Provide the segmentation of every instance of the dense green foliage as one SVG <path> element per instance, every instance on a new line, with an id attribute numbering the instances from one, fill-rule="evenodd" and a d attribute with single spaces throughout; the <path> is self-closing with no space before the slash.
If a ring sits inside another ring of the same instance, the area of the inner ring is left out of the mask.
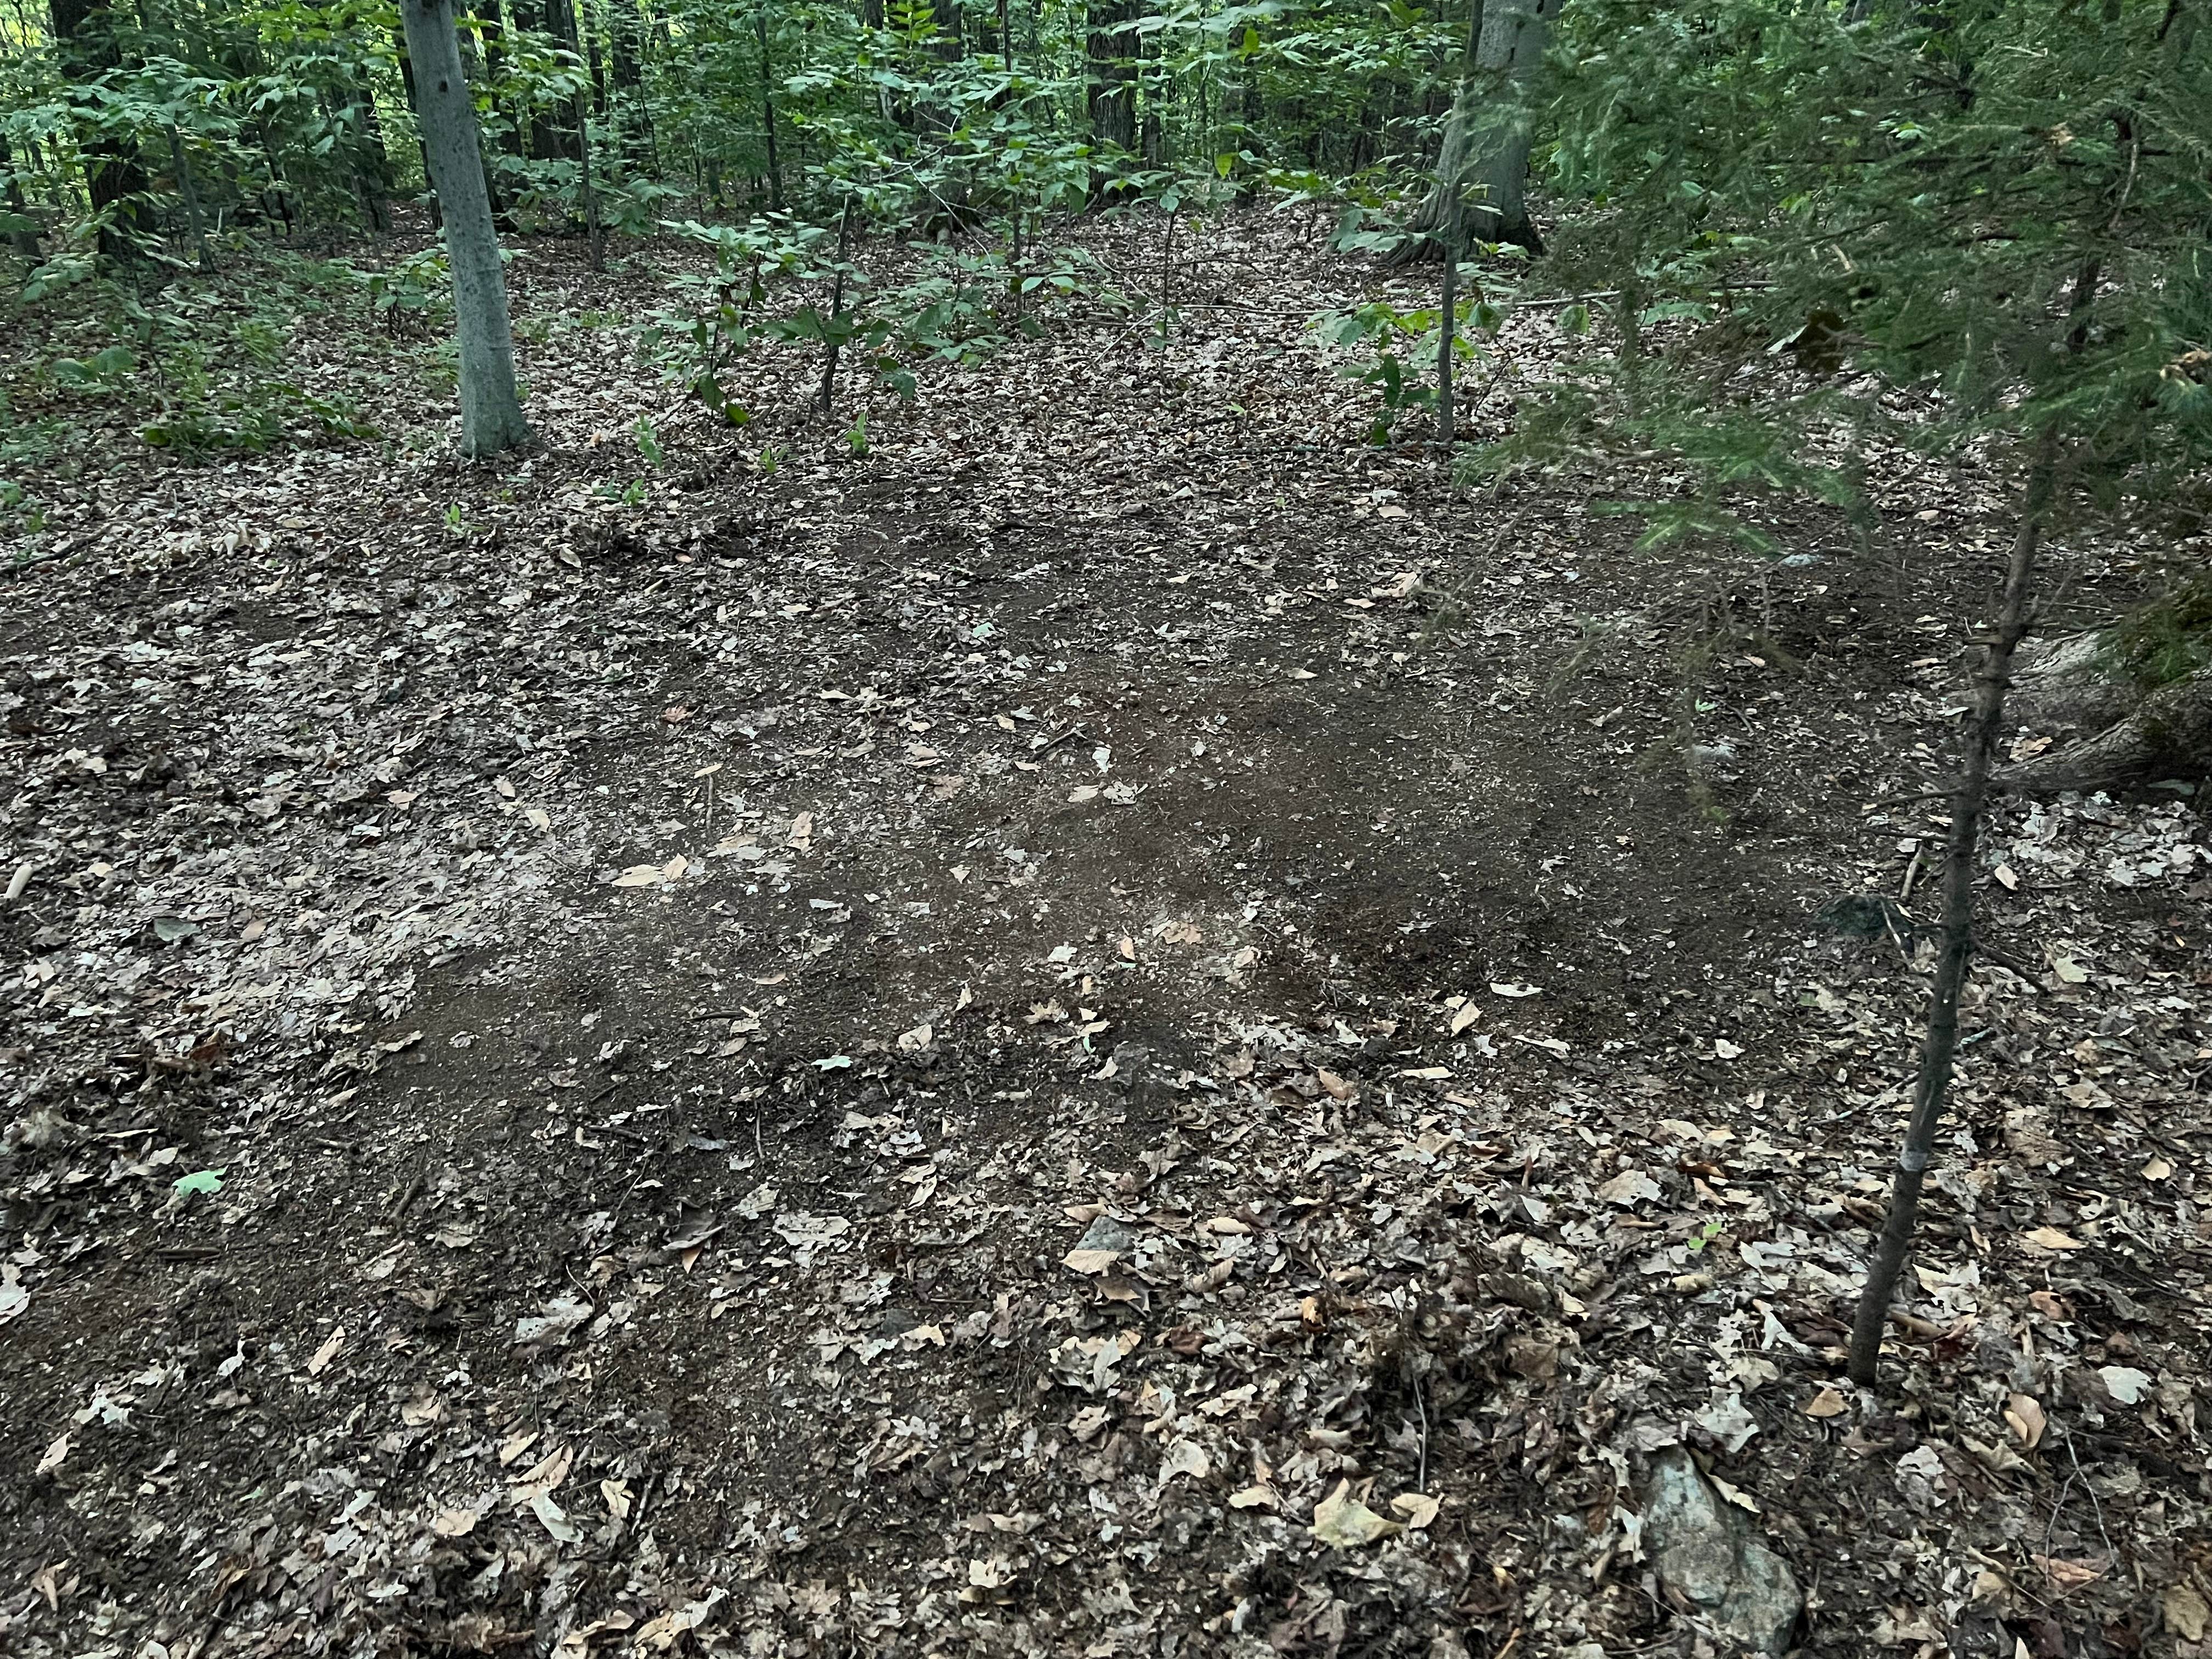
<path id="1" fill-rule="evenodd" d="M 1876 439 L 1949 448 L 1996 440 L 1996 461 L 2037 445 L 2096 498 L 2170 498 L 2212 446 L 2212 40 L 2192 0 L 1966 0 L 1934 6 L 1887 0 L 1569 0 L 1540 74 L 1491 85 L 1463 50 L 1481 9 L 1297 0 L 487 0 L 460 22 L 496 212 L 511 246 L 539 234 L 676 235 L 710 246 L 716 270 L 679 290 L 644 338 L 660 370 L 738 422 L 717 374 L 763 340 L 870 363 L 896 389 L 929 357 L 973 360 L 1073 292 L 1127 307 L 1130 289 L 1065 244 L 1069 216 L 1146 200 L 1176 216 L 1263 191 L 1340 201 L 1347 258 L 1390 252 L 1462 88 L 1499 106 L 1477 125 L 1533 131 L 1549 251 L 1526 267 L 1482 245 L 1453 321 L 1458 353 L 1502 323 L 1519 288 L 1589 298 L 1553 308 L 1568 330 L 1567 368 L 1475 469 L 1669 455 L 1701 482 L 1667 500 L 1619 503 L 1650 519 L 1652 540 L 1714 537 L 1767 548 L 1746 497 L 1785 490 L 1856 504 L 1863 457 Z M 149 0 L 126 11 L 91 0 L 53 0 L 46 15 L 16 9 L 0 76 L 0 220 L 19 258 L 14 305 L 34 307 L 90 280 L 106 330 L 40 366 L 40 385 L 93 397 L 154 372 L 148 440 L 180 448 L 265 444 L 286 430 L 351 431 L 351 416 L 271 378 L 281 364 L 194 328 L 191 284 L 280 246 L 359 296 L 392 339 L 441 327 L 441 260 L 380 253 L 394 206 L 428 200 L 395 11 L 369 0 Z M 1441 311 L 1370 304 L 1322 320 L 1321 337 L 1377 390 L 1376 441 L 1398 441 L 1433 421 Z M 856 243 L 891 235 L 915 246 L 909 280 L 872 289 Z"/>
<path id="2" fill-rule="evenodd" d="M 1563 14 L 1551 89 L 1551 173 L 1564 202 L 1554 279 L 1604 290 L 1613 325 L 1500 460 L 1605 449 L 1666 452 L 1692 463 L 1707 489 L 1653 510 L 1654 535 L 1715 532 L 1759 539 L 1726 505 L 1747 491 L 1807 489 L 1838 501 L 1855 495 L 1854 455 L 1873 433 L 1947 452 L 1994 440 L 1998 458 L 2038 449 L 2093 502 L 2167 498 L 2212 451 L 2212 36 L 2179 0 L 1821 5 L 1717 0 L 1656 9 L 1627 0 L 1574 0 Z"/>
<path id="3" fill-rule="evenodd" d="M 854 189 L 878 213 L 934 211 L 957 222 L 1081 201 L 1103 181 L 1156 187 L 1164 172 L 1252 176 L 1270 169 L 1332 178 L 1417 161 L 1439 114 L 1454 25 L 1401 3 L 1200 3 L 1141 9 L 1130 0 L 1006 0 L 1001 3 L 811 0 L 489 0 L 461 20 L 497 202 L 510 231 L 581 223 L 586 155 L 601 217 L 614 228 L 647 232 L 680 204 L 701 216 L 763 210 L 835 213 Z M 104 228 L 111 251 L 191 258 L 244 224 L 337 237 L 380 229 L 388 198 L 418 195 L 424 185 L 393 9 L 362 0 L 178 0 L 127 11 L 83 0 L 56 0 L 49 16 L 17 11 L 0 94 L 12 231 L 69 245 Z"/>

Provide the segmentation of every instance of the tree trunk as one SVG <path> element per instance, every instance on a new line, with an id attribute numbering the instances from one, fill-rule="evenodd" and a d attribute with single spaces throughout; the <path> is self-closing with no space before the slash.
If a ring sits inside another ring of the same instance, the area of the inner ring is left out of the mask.
<path id="1" fill-rule="evenodd" d="M 450 0 L 401 0 L 401 11 L 416 83 L 416 113 L 442 215 L 453 287 L 459 356 L 463 450 L 473 458 L 488 456 L 523 443 L 531 436 L 517 398 L 508 306 L 471 93 L 463 72 Z"/>
<path id="2" fill-rule="evenodd" d="M 101 258 L 118 262 L 133 257 L 137 251 L 132 232 L 145 234 L 150 230 L 141 198 L 147 189 L 147 176 L 135 147 L 105 132 L 89 120 L 78 130 L 77 143 L 85 170 L 87 191 L 94 215 L 99 220 L 98 248 Z M 106 0 L 51 0 L 51 21 L 60 66 L 73 91 L 121 65 L 121 57 Z"/>
<path id="3" fill-rule="evenodd" d="M 541 161 L 566 161 L 581 164 L 577 133 L 561 121 L 559 106 L 531 108 L 528 153 L 532 159 Z M 518 29 L 544 33 L 566 43 L 574 34 L 561 0 L 547 0 L 541 5 L 532 0 L 508 0 Z"/>
<path id="4" fill-rule="evenodd" d="M 1161 168 L 1164 161 L 1164 116 L 1167 94 L 1165 71 L 1162 64 L 1162 36 L 1138 36 L 1144 107 L 1141 125 L 1141 153 L 1147 169 Z"/>
<path id="5" fill-rule="evenodd" d="M 1534 118 L 1526 101 L 1528 88 L 1539 66 L 1560 0 L 1479 0 L 1471 19 L 1462 78 L 1446 125 L 1433 187 L 1407 228 L 1417 234 L 1395 256 L 1401 264 L 1437 254 L 1444 239 L 1463 247 L 1467 238 L 1513 244 L 1540 252 L 1541 241 L 1527 212 L 1525 190 Z"/>
<path id="6" fill-rule="evenodd" d="M 1124 26 L 1134 20 L 1133 0 L 1088 0 L 1086 107 L 1091 139 L 1098 149 L 1129 153 L 1136 145 L 1134 94 L 1138 37 Z M 1094 180 L 1103 182 L 1103 170 L 1094 164 Z"/>
<path id="7" fill-rule="evenodd" d="M 410 108 L 420 109 L 422 102 L 403 27 L 397 42 L 397 57 L 404 93 Z M 442 214 L 441 205 L 431 183 L 431 170 L 428 146 L 417 121 L 417 148 L 426 186 L 430 188 L 430 217 L 433 230 L 442 230 Z"/>
<path id="8" fill-rule="evenodd" d="M 578 0 L 575 16 L 580 37 L 586 54 L 592 93 L 591 113 L 602 119 L 605 118 L 608 108 L 605 76 L 599 41 L 599 27 L 589 0 Z"/>
<path id="9" fill-rule="evenodd" d="M 350 135 L 349 146 L 354 182 L 367 214 L 372 233 L 380 234 L 390 229 L 388 204 L 392 181 L 392 169 L 372 94 L 364 88 L 350 82 L 345 90 L 343 113 Z"/>

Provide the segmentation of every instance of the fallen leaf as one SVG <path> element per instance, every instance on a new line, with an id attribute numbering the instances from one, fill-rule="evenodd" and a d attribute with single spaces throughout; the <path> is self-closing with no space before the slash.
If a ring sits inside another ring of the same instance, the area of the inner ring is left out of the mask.
<path id="1" fill-rule="evenodd" d="M 1492 982 L 1488 988 L 1495 994 L 1510 999 L 1522 999 L 1534 997 L 1540 994 L 1540 987 L 1523 982 Z"/>
<path id="2" fill-rule="evenodd" d="M 460 1508 L 442 1511 L 431 1522 L 431 1530 L 438 1536 L 450 1538 L 463 1536 L 471 1532 L 482 1516 L 475 1509 Z"/>
<path id="3" fill-rule="evenodd" d="M 1455 1036 L 1480 1019 L 1480 1007 L 1470 998 L 1462 1001 L 1455 1012 L 1449 1024 L 1449 1034 Z"/>
<path id="4" fill-rule="evenodd" d="M 563 1482 L 575 1461 L 573 1449 L 565 1443 L 554 1448 L 535 1465 L 511 1482 L 507 1498 L 510 1504 L 521 1504 L 556 1490 Z"/>
<path id="5" fill-rule="evenodd" d="M 538 1316 L 520 1317 L 516 1320 L 513 1341 L 518 1346 L 566 1337 L 586 1322 L 593 1313 L 591 1304 L 572 1297 L 560 1297 L 544 1304 Z"/>
<path id="6" fill-rule="evenodd" d="M 1279 1495 L 1270 1486 L 1263 1483 L 1248 1486 L 1231 1494 L 1227 1501 L 1231 1507 L 1240 1510 L 1256 1509 L 1280 1510 Z"/>
<path id="7" fill-rule="evenodd" d="M 2051 1251 L 2077 1250 L 2085 1248 L 2081 1243 L 2054 1227 L 2046 1225 L 2039 1227 L 2023 1236 L 2023 1242 L 2037 1249 Z"/>
<path id="8" fill-rule="evenodd" d="M 70 1437 L 67 1433 L 64 1433 L 52 1441 L 46 1449 L 34 1469 L 34 1475 L 42 1476 L 61 1467 L 70 1449 Z"/>
<path id="9" fill-rule="evenodd" d="M 1656 1200 L 1663 1194 L 1660 1184 L 1644 1170 L 1632 1169 L 1620 1172 L 1597 1188 L 1594 1195 L 1605 1201 L 1629 1208 L 1642 1201 Z"/>
<path id="10" fill-rule="evenodd" d="M 306 1370 L 310 1376 L 320 1376 L 344 1346 L 347 1331 L 342 1327 L 337 1329 L 317 1350 L 307 1363 Z"/>
<path id="11" fill-rule="evenodd" d="M 1754 1515 L 1764 1513 L 1753 1495 L 1715 1475 L 1709 1475 L 1710 1483 L 1725 1501 Z"/>
<path id="12" fill-rule="evenodd" d="M 1824 1384 L 1803 1408 L 1804 1415 L 1820 1419 L 1830 1419 L 1844 1413 L 1849 1408 L 1847 1400 L 1833 1384 Z"/>
<path id="13" fill-rule="evenodd" d="M 2103 1577 L 2108 1568 L 2103 1564 L 2070 1560 L 2035 1553 L 2031 1558 L 2063 1594 L 2092 1583 Z"/>
<path id="14" fill-rule="evenodd" d="M 2006 1423 L 2014 1435 L 2027 1449 L 2033 1449 L 2039 1443 L 2047 1427 L 2047 1419 L 2039 1403 L 2032 1396 L 2019 1393 L 2012 1393 L 2003 1414 Z"/>
<path id="15" fill-rule="evenodd" d="M 2201 1642 L 2212 1624 L 2212 1607 L 2193 1587 L 2185 1583 L 2175 1583 L 2166 1590 L 2161 1605 L 2162 1620 L 2166 1632 L 2191 1643 Z"/>
<path id="16" fill-rule="evenodd" d="M 1407 1493 L 1395 1496 L 1389 1501 L 1392 1510 L 1402 1518 L 1408 1531 L 1419 1531 L 1431 1524 L 1441 1510 L 1442 1500 L 1434 1495 L 1418 1493 Z"/>
<path id="17" fill-rule="evenodd" d="M 530 1506 L 549 1534 L 562 1544 L 581 1543 L 584 1535 L 549 1495 L 541 1493 L 531 1500 Z"/>
<path id="18" fill-rule="evenodd" d="M 2031 1307 L 2045 1318 L 2061 1322 L 2069 1322 L 2072 1316 L 2072 1309 L 2061 1297 L 2047 1290 L 2038 1290 L 2031 1292 L 2028 1298 Z"/>
<path id="19" fill-rule="evenodd" d="M 31 1301 L 30 1291 L 21 1283 L 21 1270 L 14 1262 L 0 1263 L 0 1324 L 4 1324 L 27 1311 Z"/>
<path id="20" fill-rule="evenodd" d="M 1310 1529 L 1312 1537 L 1337 1548 L 1356 1547 L 1376 1542 L 1404 1530 L 1401 1525 L 1386 1520 L 1349 1495 L 1350 1480 L 1341 1480 L 1334 1492 L 1316 1504 Z"/>
<path id="21" fill-rule="evenodd" d="M 2098 1374 L 2110 1396 L 2123 1405 L 2137 1405 L 2151 1389 L 2154 1379 L 2140 1369 L 2118 1365 L 2106 1365 L 2098 1369 Z"/>
<path id="22" fill-rule="evenodd" d="M 1211 1465 L 1204 1449 L 1195 1442 L 1188 1439 L 1180 1439 L 1170 1446 L 1162 1464 L 1158 1483 L 1164 1486 L 1175 1477 L 1186 1475 L 1194 1480 L 1203 1480 L 1211 1473 Z"/>
<path id="23" fill-rule="evenodd" d="M 1063 1259 L 1063 1266 L 1079 1274 L 1094 1276 L 1104 1273 L 1120 1260 L 1121 1253 L 1115 1249 L 1071 1249 Z"/>

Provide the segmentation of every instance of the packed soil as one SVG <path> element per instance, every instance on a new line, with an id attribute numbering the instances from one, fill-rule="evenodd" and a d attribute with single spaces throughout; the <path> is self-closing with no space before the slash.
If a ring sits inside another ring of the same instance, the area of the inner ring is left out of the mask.
<path id="1" fill-rule="evenodd" d="M 1547 474 L 1455 488 L 1432 453 L 1367 443 L 1374 406 L 1310 342 L 1314 313 L 1395 282 L 1342 261 L 1299 216 L 1252 212 L 1182 236 L 1175 326 L 1080 305 L 982 363 L 927 369 L 911 404 L 874 393 L 864 445 L 808 414 L 813 365 L 764 356 L 735 376 L 762 418 L 732 432 L 636 365 L 629 339 L 678 249 L 595 278 L 562 244 L 526 246 L 514 278 L 538 449 L 495 467 L 456 460 L 444 394 L 404 374 L 368 375 L 362 410 L 389 437 L 180 466 L 109 425 L 33 481 L 49 517 L 0 599 L 3 872 L 30 871 L 0 915 L 7 1145 L 0 1158 L 0 1640 L 33 1659 L 401 1652 L 1461 1656 L 1706 1654 L 1732 1646 L 1656 1574 L 1639 1534 L 1648 1458 L 1686 1444 L 1804 1588 L 1808 1654 L 2202 1655 L 2212 1586 L 2202 1389 L 2212 1228 L 2193 1200 L 2206 1154 L 2207 835 L 2185 793 L 2002 804 L 1989 835 L 1960 1073 L 1880 1393 L 1843 1382 L 1840 1352 L 1910 1095 L 1967 647 L 2014 531 L 1997 468 L 1880 457 L 1875 525 L 1776 507 L 1784 560 L 1633 551 L 1637 525 L 1601 507 L 1680 481 Z M 1469 423 L 1498 436 L 1553 337 L 1542 311 L 1509 325 Z M 2137 549 L 2062 546 L 2071 615 L 2130 593 Z M 1161 227 L 1137 218 L 1079 231 L 1113 269 L 1156 267 Z M 297 331 L 298 373 L 367 374 L 337 319 Z"/>

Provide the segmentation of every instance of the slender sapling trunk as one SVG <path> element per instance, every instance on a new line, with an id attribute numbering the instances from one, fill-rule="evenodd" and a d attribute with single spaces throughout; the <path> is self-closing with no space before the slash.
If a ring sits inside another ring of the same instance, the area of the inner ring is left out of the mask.
<path id="1" fill-rule="evenodd" d="M 1438 356 L 1437 368 L 1437 439 L 1448 467 L 1455 435 L 1455 415 L 1453 372 L 1455 338 L 1456 280 L 1457 256 L 1454 239 L 1448 235 L 1443 239 L 1443 270 Z"/>
<path id="2" fill-rule="evenodd" d="M 841 341 L 838 331 L 842 316 L 847 276 L 846 263 L 854 205 L 854 198 L 848 195 L 841 219 L 838 243 L 838 264 L 833 287 L 831 313 L 824 331 L 825 356 L 819 395 L 820 411 L 826 419 L 831 415 L 835 380 L 839 359 Z"/>
<path id="3" fill-rule="evenodd" d="M 1953 1072 L 1957 1043 L 1959 1005 L 1972 949 L 1972 889 L 1979 830 L 2014 652 L 2029 628 L 2034 565 L 2056 471 L 2056 439 L 2046 432 L 2031 469 L 1996 626 L 1975 680 L 1960 782 L 1954 794 L 1944 866 L 1942 937 L 1912 1110 L 1892 1189 L 1889 1209 L 1855 1319 L 1848 1363 L 1849 1376 L 1862 1388 L 1874 1386 L 1892 1297 L 1911 1245 L 1920 1196 Z"/>
<path id="4" fill-rule="evenodd" d="M 207 239 L 204 222 L 195 183 L 177 127 L 173 124 L 167 135 L 172 162 L 179 193 L 186 208 L 188 222 L 193 238 L 198 264 L 204 273 L 213 273 L 216 268 Z"/>
<path id="5" fill-rule="evenodd" d="M 755 21 L 761 59 L 761 88 L 771 210 L 780 213 L 783 207 L 782 187 L 777 149 L 776 122 L 772 91 L 773 80 L 769 40 L 764 7 L 756 12 Z"/>

